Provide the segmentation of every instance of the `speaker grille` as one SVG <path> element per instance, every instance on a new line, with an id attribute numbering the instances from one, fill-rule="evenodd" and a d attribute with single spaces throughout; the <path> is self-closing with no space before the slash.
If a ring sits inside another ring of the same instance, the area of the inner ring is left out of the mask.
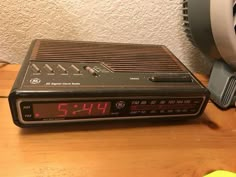
<path id="1" fill-rule="evenodd" d="M 179 73 L 185 71 L 186 69 L 177 59 L 166 47 L 157 45 L 124 44 L 107 43 L 85 42 L 49 41 L 45 40 L 41 40 L 35 45 L 39 45 L 36 51 L 33 51 L 31 58 L 33 60 L 62 61 L 69 60 L 75 62 L 101 62 L 116 72 L 173 72 Z"/>

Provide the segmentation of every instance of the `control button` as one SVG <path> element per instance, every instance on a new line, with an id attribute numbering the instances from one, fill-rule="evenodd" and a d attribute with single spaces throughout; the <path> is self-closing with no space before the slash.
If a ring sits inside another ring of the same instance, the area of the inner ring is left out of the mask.
<path id="1" fill-rule="evenodd" d="M 92 68 L 88 66 L 84 66 L 84 69 L 94 76 L 98 76 L 97 72 Z"/>
<path id="2" fill-rule="evenodd" d="M 54 73 L 53 69 L 47 64 L 45 64 L 45 67 L 50 73 Z"/>
<path id="3" fill-rule="evenodd" d="M 36 64 L 32 64 L 33 71 L 37 73 L 40 73 L 41 72 L 39 68 L 38 68 Z"/>
<path id="4" fill-rule="evenodd" d="M 71 67 L 78 73 L 80 73 L 80 69 L 79 68 L 72 64 Z"/>
<path id="5" fill-rule="evenodd" d="M 62 72 L 67 73 L 67 71 L 62 65 L 58 64 L 58 67 Z"/>

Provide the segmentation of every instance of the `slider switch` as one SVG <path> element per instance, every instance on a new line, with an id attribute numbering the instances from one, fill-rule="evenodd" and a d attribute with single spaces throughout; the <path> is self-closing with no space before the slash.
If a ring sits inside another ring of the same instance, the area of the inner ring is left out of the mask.
<path id="1" fill-rule="evenodd" d="M 71 67 L 78 73 L 80 73 L 80 69 L 79 68 L 72 64 Z"/>
<path id="2" fill-rule="evenodd" d="M 47 64 L 45 64 L 45 67 L 50 73 L 54 73 L 53 69 Z"/>
<path id="3" fill-rule="evenodd" d="M 58 67 L 62 72 L 67 73 L 67 71 L 62 65 L 58 64 Z"/>
<path id="4" fill-rule="evenodd" d="M 37 73 L 40 73 L 41 72 L 39 68 L 38 68 L 36 64 L 32 64 L 33 71 Z"/>
<path id="5" fill-rule="evenodd" d="M 88 71 L 88 72 L 94 76 L 98 76 L 97 72 L 92 68 L 88 66 L 84 66 L 84 69 Z"/>

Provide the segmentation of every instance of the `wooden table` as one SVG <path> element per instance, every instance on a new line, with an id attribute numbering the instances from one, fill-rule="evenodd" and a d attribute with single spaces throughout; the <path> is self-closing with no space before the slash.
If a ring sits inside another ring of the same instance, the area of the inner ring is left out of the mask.
<path id="1" fill-rule="evenodd" d="M 190 177 L 194 176 L 199 177 L 214 170 L 221 169 L 236 172 L 236 112 L 234 108 L 227 111 L 222 111 L 216 108 L 213 104 L 209 102 L 204 114 L 200 118 L 190 122 L 172 123 L 164 123 L 140 121 L 129 122 L 125 121 L 119 122 L 112 122 L 84 125 L 78 125 L 58 126 L 49 128 L 45 127 L 30 129 L 20 129 L 13 124 L 8 104 L 7 96 L 19 69 L 20 65 L 8 65 L 1 66 L 0 73 L 0 138 L 0 177 L 10 177 L 14 176 L 21 177 L 96 177 L 100 176 L 105 177 L 158 177 Z M 197 76 L 206 84 L 207 80 L 201 76 Z"/>

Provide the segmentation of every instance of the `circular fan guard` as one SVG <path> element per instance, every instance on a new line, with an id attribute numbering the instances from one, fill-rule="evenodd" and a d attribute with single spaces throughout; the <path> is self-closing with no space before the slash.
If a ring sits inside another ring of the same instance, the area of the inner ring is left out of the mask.
<path id="1" fill-rule="evenodd" d="M 211 58 L 218 59 L 223 59 L 227 63 L 234 68 L 236 68 L 236 38 L 235 34 L 236 26 L 236 4 L 235 0 L 183 0 L 183 16 L 185 31 L 187 36 L 192 43 L 197 47 L 207 56 Z"/>

